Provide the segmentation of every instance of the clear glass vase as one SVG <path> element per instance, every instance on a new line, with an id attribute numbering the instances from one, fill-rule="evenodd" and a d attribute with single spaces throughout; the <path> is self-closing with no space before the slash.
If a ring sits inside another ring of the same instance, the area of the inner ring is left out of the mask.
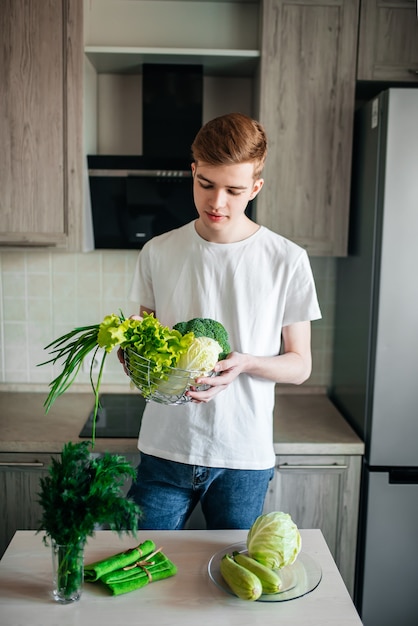
<path id="1" fill-rule="evenodd" d="M 52 547 L 53 585 L 53 596 L 56 601 L 62 604 L 67 604 L 79 600 L 82 592 L 84 573 L 84 542 L 68 545 L 60 545 L 53 541 Z"/>

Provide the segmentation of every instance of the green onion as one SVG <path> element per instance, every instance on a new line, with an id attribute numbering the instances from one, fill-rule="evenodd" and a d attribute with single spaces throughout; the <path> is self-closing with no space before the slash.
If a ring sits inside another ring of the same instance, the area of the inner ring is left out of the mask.
<path id="1" fill-rule="evenodd" d="M 104 351 L 96 384 L 93 379 L 93 369 L 94 358 L 100 346 L 98 345 L 97 340 L 100 325 L 97 324 L 89 326 L 79 327 L 53 341 L 44 348 L 50 350 L 50 354 L 55 355 L 50 359 L 38 365 L 40 366 L 45 365 L 50 363 L 55 364 L 65 358 L 61 373 L 49 384 L 50 391 L 43 405 L 47 414 L 56 399 L 71 386 L 75 379 L 85 358 L 93 351 L 93 356 L 90 369 L 90 381 L 95 397 L 93 420 L 92 440 L 94 445 L 95 438 L 96 420 L 99 404 L 99 390 L 106 357 L 108 353 Z"/>

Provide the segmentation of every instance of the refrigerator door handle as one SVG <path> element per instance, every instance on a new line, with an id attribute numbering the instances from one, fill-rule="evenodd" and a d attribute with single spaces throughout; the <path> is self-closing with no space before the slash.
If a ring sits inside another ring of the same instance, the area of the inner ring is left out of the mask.
<path id="1" fill-rule="evenodd" d="M 277 467 L 278 470 L 313 470 L 322 469 L 331 470 L 338 470 L 347 469 L 348 465 L 346 464 L 335 464 L 337 463 L 331 464 L 289 464 L 285 463 L 283 464 L 279 464 Z"/>
<path id="2" fill-rule="evenodd" d="M 418 484 L 418 468 L 393 468 L 389 470 L 389 484 Z"/>

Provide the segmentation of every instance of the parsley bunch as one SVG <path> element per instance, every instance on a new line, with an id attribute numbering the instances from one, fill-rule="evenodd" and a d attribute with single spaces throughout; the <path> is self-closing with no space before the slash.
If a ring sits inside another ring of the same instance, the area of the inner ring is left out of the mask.
<path id="1" fill-rule="evenodd" d="M 102 456 L 93 456 L 90 452 L 91 442 L 84 441 L 76 444 L 70 442 L 64 445 L 60 459 L 52 459 L 48 475 L 40 479 L 39 502 L 43 511 L 38 532 L 45 531 L 44 542 L 49 538 L 62 545 L 84 543 L 89 536 L 93 536 L 96 525 L 105 524 L 118 533 L 132 532 L 135 536 L 140 512 L 138 505 L 133 501 L 126 498 L 122 490 L 122 486 L 126 478 L 135 478 L 135 470 L 124 457 L 107 453 Z"/>

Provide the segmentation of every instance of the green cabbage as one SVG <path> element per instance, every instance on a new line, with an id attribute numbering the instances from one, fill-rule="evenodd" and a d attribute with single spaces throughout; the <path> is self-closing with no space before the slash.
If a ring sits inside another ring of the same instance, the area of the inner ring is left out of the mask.
<path id="1" fill-rule="evenodd" d="M 157 382 L 157 386 L 158 392 L 174 396 L 182 394 L 190 383 L 190 378 L 209 374 L 214 367 L 218 360 L 219 355 L 222 351 L 220 344 L 214 339 L 206 337 L 194 337 L 189 346 L 186 352 L 181 355 L 175 368 L 165 376 L 163 380 Z"/>
<path id="2" fill-rule="evenodd" d="M 273 569 L 280 569 L 285 566 L 293 563 L 296 559 L 301 549 L 301 537 L 298 529 L 296 525 L 289 514 L 281 512 L 272 512 L 259 516 L 249 530 L 247 538 L 247 547 L 249 556 L 255 559 L 261 563 Z"/>
<path id="3" fill-rule="evenodd" d="M 222 351 L 220 344 L 215 340 L 211 338 L 201 336 L 203 337 L 195 337 L 186 352 L 180 356 L 179 360 L 176 367 L 180 369 L 187 370 L 192 372 L 198 374 L 211 372 L 218 360 L 219 355 Z"/>

